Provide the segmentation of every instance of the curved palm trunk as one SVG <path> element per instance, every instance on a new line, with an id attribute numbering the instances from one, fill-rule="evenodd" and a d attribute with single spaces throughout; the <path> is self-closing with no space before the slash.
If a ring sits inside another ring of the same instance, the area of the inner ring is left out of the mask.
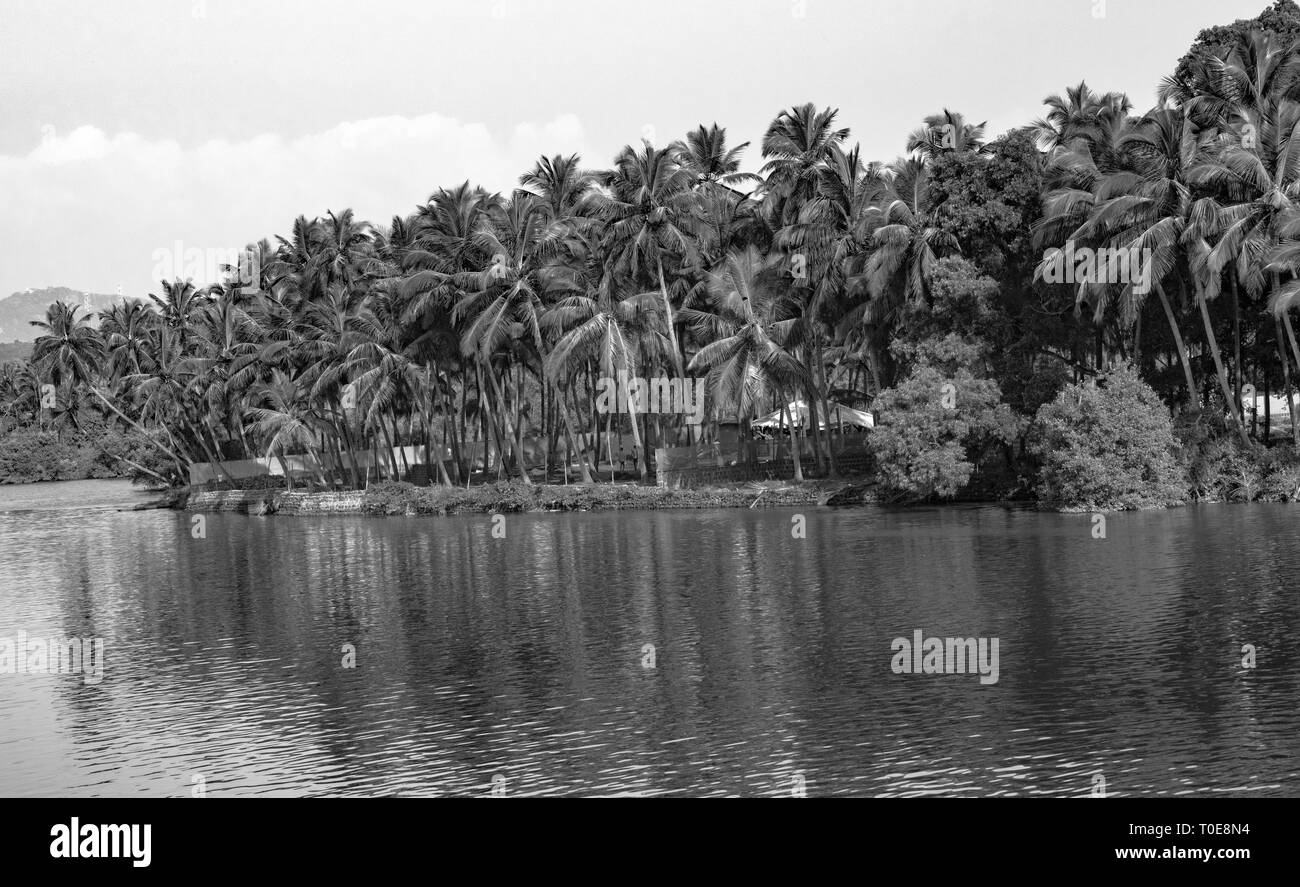
<path id="1" fill-rule="evenodd" d="M 1234 401 L 1232 391 L 1213 330 L 1207 304 L 1203 290 L 1198 287 L 1196 298 L 1199 306 L 1207 341 L 1210 347 L 1220 387 L 1227 403 L 1230 415 L 1243 442 L 1248 446 L 1250 441 L 1240 415 L 1239 403 Z"/>
<path id="2" fill-rule="evenodd" d="M 577 455 L 583 483 L 594 483 L 590 468 L 584 441 L 580 440 L 574 433 L 570 419 L 568 405 L 565 399 L 566 392 L 561 391 L 560 404 L 562 422 L 570 450 Z M 584 445 L 579 447 L 579 442 Z"/>
<path id="3" fill-rule="evenodd" d="M 1282 322 L 1286 332 L 1289 345 L 1294 358 L 1298 373 L 1300 373 L 1300 351 L 1289 316 L 1289 311 L 1284 311 L 1282 315 Z M 1300 426 L 1297 422 L 1297 418 L 1292 407 L 1292 423 L 1297 447 L 1300 447 Z"/>
<path id="4" fill-rule="evenodd" d="M 433 393 L 430 391 L 430 402 L 427 408 L 417 401 L 415 408 L 424 430 L 425 446 L 425 458 L 427 481 L 431 485 L 433 481 L 433 455 L 432 448 L 433 440 L 432 401 Z M 451 486 L 451 480 L 447 473 L 442 455 L 446 451 L 447 439 L 446 423 L 444 419 L 443 428 L 443 439 L 437 462 L 438 480 L 441 485 Z"/>
<path id="5" fill-rule="evenodd" d="M 507 439 L 514 439 L 514 434 L 511 429 L 509 413 L 499 382 L 489 365 L 483 368 L 491 383 L 501 419 L 505 426 L 503 435 Z M 522 447 L 517 444 L 514 448 L 517 466 L 521 474 L 522 482 L 526 485 L 532 485 L 523 458 Z M 500 455 L 503 465 L 507 455 L 504 448 Z"/>
<path id="6" fill-rule="evenodd" d="M 316 468 L 316 473 L 317 478 L 323 487 L 328 487 L 329 484 L 323 472 L 323 467 L 324 463 L 320 452 L 313 444 L 308 443 L 308 451 L 314 461 Z"/>
<path id="7" fill-rule="evenodd" d="M 1300 450 L 1300 423 L 1296 422 L 1294 393 L 1291 380 L 1290 365 L 1287 357 L 1286 348 L 1283 342 L 1283 329 L 1281 321 L 1275 316 L 1275 334 L 1277 350 L 1283 373 L 1283 382 L 1288 405 L 1288 413 L 1291 429 L 1293 445 Z"/>
<path id="8" fill-rule="evenodd" d="M 656 264 L 665 312 L 666 325 L 672 349 L 675 364 L 679 377 L 683 375 L 682 364 L 682 358 L 675 330 L 675 321 L 662 264 L 662 260 L 656 256 Z"/>
<path id="9" fill-rule="evenodd" d="M 143 473 L 158 479 L 166 485 L 171 486 L 171 484 L 166 478 L 154 471 L 143 466 L 138 463 L 123 456 L 112 453 L 100 447 L 101 453 L 122 462 Z"/>
<path id="10" fill-rule="evenodd" d="M 350 468 L 352 477 L 352 484 L 354 489 L 359 489 L 363 486 L 360 475 L 360 471 L 356 456 L 355 447 L 349 426 L 346 410 L 332 401 L 329 405 L 332 419 L 337 432 L 338 445 L 342 451 L 347 451 L 347 460 L 345 464 L 340 451 L 339 469 L 342 474 Z M 346 486 L 346 473 L 343 480 Z"/>
<path id="11" fill-rule="evenodd" d="M 378 428 L 381 433 L 386 450 L 387 460 L 392 472 L 391 478 L 395 481 L 400 481 L 401 477 L 400 470 L 394 450 L 394 445 L 381 414 L 377 418 L 376 423 Z"/>
<path id="12" fill-rule="evenodd" d="M 394 442 L 401 460 L 402 469 L 409 480 L 411 468 L 401 438 L 396 414 L 395 412 L 390 416 L 393 427 Z"/>
<path id="13" fill-rule="evenodd" d="M 292 473 L 287 461 L 284 456 L 282 448 L 278 448 L 275 453 L 276 457 L 280 464 L 286 483 L 286 488 L 288 492 L 293 492 L 294 488 Z"/>
<path id="14" fill-rule="evenodd" d="M 212 451 L 202 433 L 190 420 L 183 406 L 177 413 L 182 423 L 197 444 L 200 450 L 211 464 L 215 465 L 220 474 L 224 475 L 227 481 L 233 485 L 235 481 L 220 459 L 219 454 Z"/>
<path id="15" fill-rule="evenodd" d="M 147 440 L 173 459 L 179 467 L 185 462 L 182 458 L 172 450 L 153 438 L 141 425 L 127 416 L 113 404 L 96 388 L 92 386 L 88 389 L 106 406 L 116 415 L 135 429 L 141 432 Z"/>
<path id="16" fill-rule="evenodd" d="M 1240 405 L 1242 401 L 1243 371 L 1241 353 L 1240 309 L 1236 277 L 1235 273 L 1229 275 L 1229 280 L 1232 300 L 1230 304 L 1232 324 L 1233 348 L 1234 352 L 1232 372 L 1232 387 L 1235 397 L 1234 403 Z"/>
<path id="17" fill-rule="evenodd" d="M 1194 379 L 1186 347 L 1166 293 L 1162 285 L 1157 283 L 1155 287 L 1171 331 L 1188 388 L 1189 408 L 1194 412 L 1198 409 L 1199 401 L 1199 394 Z"/>

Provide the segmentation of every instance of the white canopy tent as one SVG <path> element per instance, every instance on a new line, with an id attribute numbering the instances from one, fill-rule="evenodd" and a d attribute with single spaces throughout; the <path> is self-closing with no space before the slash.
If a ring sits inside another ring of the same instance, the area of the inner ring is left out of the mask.
<path id="1" fill-rule="evenodd" d="M 830 416 L 826 416 L 822 410 L 818 409 L 819 428 L 874 428 L 874 417 L 870 414 L 832 401 L 829 405 Z M 800 399 L 787 404 L 788 419 L 784 419 L 780 408 L 755 420 L 750 424 L 756 428 L 787 428 L 790 421 L 797 427 L 807 427 L 810 423 L 810 412 L 807 404 Z"/>

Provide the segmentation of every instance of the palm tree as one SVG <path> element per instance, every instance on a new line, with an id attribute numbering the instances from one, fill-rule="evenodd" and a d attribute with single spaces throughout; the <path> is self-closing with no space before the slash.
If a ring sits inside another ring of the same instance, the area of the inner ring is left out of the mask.
<path id="1" fill-rule="evenodd" d="M 31 321 L 31 325 L 45 332 L 34 341 L 31 362 L 57 386 L 67 383 L 74 386 L 89 385 L 97 379 L 98 368 L 103 359 L 104 347 L 98 331 L 89 325 L 89 316 L 78 317 L 81 306 L 58 301 L 48 306 L 45 321 Z"/>
<path id="2" fill-rule="evenodd" d="M 1209 191 L 1215 199 L 1206 201 L 1207 213 L 1201 229 L 1205 236 L 1217 236 L 1217 242 L 1204 254 L 1206 298 L 1217 297 L 1224 269 L 1232 264 L 1235 270 L 1227 276 L 1231 288 L 1234 350 L 1234 403 L 1240 403 L 1241 371 L 1238 290 L 1243 286 L 1250 297 L 1260 298 L 1265 288 L 1264 257 L 1279 243 L 1279 228 L 1300 195 L 1300 143 L 1295 136 L 1300 135 L 1300 62 L 1291 46 L 1280 46 L 1268 32 L 1256 30 L 1238 35 L 1221 63 L 1196 67 L 1195 94 L 1181 96 L 1188 111 L 1216 128 L 1221 135 L 1188 171 L 1189 181 Z M 1271 305 L 1288 304 L 1276 296 L 1281 282 L 1273 275 Z M 1283 307 L 1280 317 L 1290 327 L 1289 313 Z"/>
<path id="3" fill-rule="evenodd" d="M 722 185 L 730 189 L 734 186 L 762 182 L 756 174 L 740 172 L 741 156 L 750 143 L 746 142 L 729 148 L 726 142 L 726 130 L 715 122 L 707 128 L 702 124 L 687 135 L 685 140 L 676 142 L 669 146 L 669 150 L 674 152 L 677 163 L 695 177 L 697 186 L 712 185 Z"/>
<path id="4" fill-rule="evenodd" d="M 983 138 L 986 123 L 968 124 L 961 113 L 944 108 L 940 113 L 927 116 L 924 120 L 924 125 L 910 134 L 906 144 L 906 152 L 926 164 L 947 152 L 960 153 L 974 152 L 981 155 L 988 152 Z"/>
<path id="5" fill-rule="evenodd" d="M 592 174 L 580 168 L 580 158 L 576 153 L 566 156 L 540 157 L 531 170 L 521 175 L 520 182 L 524 189 L 540 198 L 551 221 L 568 219 L 576 215 L 583 197 L 591 183 Z"/>
<path id="6" fill-rule="evenodd" d="M 849 135 L 849 129 L 834 127 L 838 109 L 819 109 L 809 103 L 782 112 L 772 121 L 762 140 L 762 154 L 767 160 L 760 172 L 764 179 L 761 189 L 773 227 L 781 227 L 796 221 L 801 207 L 816 195 L 820 175 L 832 148 L 841 144 Z"/>
<path id="7" fill-rule="evenodd" d="M 835 129 L 836 109 L 819 110 L 810 103 L 783 111 L 769 126 L 762 141 L 762 152 L 767 161 L 760 172 L 766 177 L 761 189 L 767 220 L 778 233 L 777 245 L 787 249 L 797 245 L 806 263 L 807 283 L 814 292 L 825 294 L 825 276 L 830 266 L 828 245 L 824 238 L 806 238 L 791 232 L 803 232 L 806 212 L 819 198 L 828 164 L 843 156 L 839 148 L 849 135 L 848 128 Z M 811 378 L 816 378 L 811 368 L 822 359 L 816 327 L 803 331 L 809 333 L 804 351 L 805 366 Z M 820 442 L 820 426 L 817 413 L 817 398 L 810 398 L 810 424 L 815 440 Z M 814 448 L 816 466 L 821 469 L 822 451 L 819 445 Z M 818 305 L 825 301 L 822 296 L 813 298 Z M 834 455 L 828 451 L 826 456 L 834 465 Z"/>
<path id="8" fill-rule="evenodd" d="M 551 263 L 545 270 L 546 289 L 557 298 L 541 322 L 544 327 L 558 331 L 558 339 L 545 359 L 544 371 L 548 379 L 561 388 L 569 388 L 580 366 L 592 367 L 605 378 L 616 378 L 621 371 L 629 378 L 637 377 L 638 355 L 644 354 L 661 359 L 671 359 L 672 347 L 665 334 L 657 295 L 649 292 L 617 297 L 613 280 L 594 235 L 576 232 L 566 240 L 564 258 Z M 646 475 L 647 459 L 635 416 L 630 418 L 635 442 L 640 455 L 639 466 L 643 480 Z M 580 460 L 584 481 L 591 480 L 585 460 Z"/>
<path id="9" fill-rule="evenodd" d="M 796 482 L 803 480 L 799 441 L 795 433 L 795 421 L 787 416 L 788 392 L 809 392 L 811 380 L 803 364 L 783 349 L 769 334 L 779 316 L 782 287 L 779 271 L 781 256 L 765 257 L 753 247 L 729 254 L 722 271 L 711 278 L 709 292 L 710 311 L 688 310 L 683 312 L 695 332 L 708 343 L 692 358 L 690 369 L 706 369 L 716 405 L 732 407 L 742 427 L 766 393 L 773 392 L 780 398 L 784 421 L 789 429 Z"/>
<path id="10" fill-rule="evenodd" d="M 362 266 L 371 252 L 373 234 L 368 223 L 357 223 L 351 208 L 337 215 L 331 211 L 318 228 L 318 247 L 309 265 L 309 269 L 318 279 L 322 290 L 337 282 L 350 287 L 362 273 Z"/>
<path id="11" fill-rule="evenodd" d="M 308 391 L 283 371 L 272 370 L 269 380 L 255 384 L 250 391 L 250 406 L 247 411 L 253 431 L 258 437 L 267 441 L 265 451 L 268 457 L 279 457 L 289 490 L 293 489 L 292 471 L 285 455 L 304 448 L 311 454 L 316 467 L 316 474 L 322 486 L 328 484 L 321 468 L 325 463 L 316 446 L 317 435 L 328 426 L 323 416 L 311 406 Z"/>
<path id="12" fill-rule="evenodd" d="M 177 349 L 182 353 L 186 352 L 195 316 L 209 299 L 207 294 L 196 289 L 190 280 L 161 281 L 162 296 L 151 293 L 147 296 L 153 303 L 160 316 L 163 326 L 172 331 L 172 341 Z"/>
<path id="13" fill-rule="evenodd" d="M 943 256 L 961 251 L 956 238 L 938 225 L 928 186 L 929 173 L 923 163 L 914 159 L 896 161 L 887 170 L 888 193 L 877 205 L 868 209 L 865 223 L 869 232 L 870 255 L 861 269 L 860 280 L 870 296 L 863 323 L 883 332 L 892 325 L 902 299 L 921 301 L 928 300 L 930 280 L 935 263 Z"/>
<path id="14" fill-rule="evenodd" d="M 1077 140 L 1082 140 L 1092 148 L 1102 148 L 1113 141 L 1107 137 L 1117 122 L 1122 123 L 1133 106 L 1127 95 L 1119 92 L 1094 93 L 1083 80 L 1076 86 L 1067 88 L 1065 96 L 1053 94 L 1043 100 L 1049 111 L 1032 125 L 1040 149 L 1050 151 L 1067 148 Z"/>
<path id="15" fill-rule="evenodd" d="M 142 372 L 152 362 L 151 333 L 155 328 L 159 317 L 145 302 L 138 299 L 129 299 L 111 306 L 100 314 L 100 331 L 109 360 L 110 375 L 115 380 L 126 375 Z"/>
<path id="16" fill-rule="evenodd" d="M 1189 409 L 1198 410 L 1199 395 L 1180 328 L 1163 282 L 1175 273 L 1180 281 L 1191 278 L 1189 245 L 1194 236 L 1192 192 L 1184 176 L 1206 144 L 1205 136 L 1198 136 L 1183 113 L 1172 109 L 1156 109 L 1135 123 L 1120 143 L 1133 165 L 1127 170 L 1116 170 L 1107 175 L 1097 172 L 1092 181 L 1093 191 L 1080 200 L 1077 192 L 1063 190 L 1048 196 L 1048 225 L 1079 221 L 1078 227 L 1064 236 L 1068 240 L 1135 251 L 1138 256 L 1150 255 L 1151 280 L 1169 326 L 1187 386 Z M 1091 302 L 1097 323 L 1101 322 L 1116 287 L 1103 282 L 1081 282 L 1078 289 L 1080 303 Z M 1129 284 L 1120 288 L 1122 324 L 1129 327 L 1141 312 L 1147 294 Z M 1059 258 L 1057 250 L 1046 255 L 1039 271 Z M 1207 330 L 1208 338 L 1214 342 L 1212 327 Z"/>
<path id="17" fill-rule="evenodd" d="M 692 231 L 699 217 L 698 204 L 692 188 L 691 174 L 678 163 L 671 150 L 660 150 L 645 141 L 640 152 L 627 145 L 615 159 L 615 169 L 597 174 L 596 181 L 600 187 L 588 193 L 586 204 L 605 224 L 602 247 L 615 271 L 633 285 L 644 276 L 657 281 L 662 299 L 665 332 L 671 344 L 673 360 L 680 374 L 683 353 L 677 338 L 674 312 L 664 269 L 665 259 L 689 260 L 694 251 Z"/>

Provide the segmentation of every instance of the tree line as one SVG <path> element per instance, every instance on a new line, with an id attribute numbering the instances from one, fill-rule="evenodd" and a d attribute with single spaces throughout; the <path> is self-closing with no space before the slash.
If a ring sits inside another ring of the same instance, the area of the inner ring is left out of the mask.
<path id="1" fill-rule="evenodd" d="M 1290 315 L 1300 291 L 1300 9 L 1281 0 L 1256 20 L 1207 30 L 1160 87 L 1157 106 L 1138 114 L 1126 94 L 1077 85 L 1047 98 L 1042 118 L 989 141 L 983 126 L 948 108 L 925 118 L 891 164 L 864 160 L 834 108 L 805 104 L 778 112 L 757 144 L 733 144 L 724 126 L 703 124 L 673 143 L 627 145 L 607 168 L 588 168 L 580 156 L 541 156 L 507 195 L 465 183 L 436 190 L 411 213 L 374 225 L 345 210 L 295 219 L 289 234 L 249 245 L 251 280 L 232 267 L 225 282 L 201 288 L 177 279 L 90 317 L 78 305 L 51 304 L 29 361 L 0 369 L 0 422 L 73 434 L 92 416 L 129 430 L 143 446 L 118 454 L 133 470 L 160 482 L 185 483 L 190 463 L 311 454 L 321 486 L 363 486 L 368 450 L 381 477 L 405 477 L 408 447 L 423 448 L 435 483 L 464 485 L 477 468 L 528 484 L 531 466 L 549 474 L 567 465 L 584 481 L 596 480 L 614 434 L 631 436 L 643 480 L 655 448 L 697 443 L 692 427 L 672 414 L 618 414 L 597 409 L 598 380 L 618 375 L 704 379 L 708 420 L 736 423 L 744 440 L 755 415 L 803 399 L 811 415 L 796 431 L 795 476 L 836 474 L 836 450 L 822 422 L 834 402 L 865 409 L 884 403 L 904 421 L 909 407 L 898 386 L 924 366 L 983 379 L 1007 413 L 1028 420 L 1064 386 L 1130 363 L 1171 411 L 1241 440 L 1273 442 L 1272 427 L 1242 405 L 1247 386 L 1293 399 L 1300 353 Z M 1057 283 L 1050 271 L 1066 250 L 1128 250 L 1148 264 L 1149 285 L 1094 277 Z M 757 149 L 763 161 L 757 175 L 741 171 L 745 153 Z M 940 347 L 955 334 L 963 348 Z"/>

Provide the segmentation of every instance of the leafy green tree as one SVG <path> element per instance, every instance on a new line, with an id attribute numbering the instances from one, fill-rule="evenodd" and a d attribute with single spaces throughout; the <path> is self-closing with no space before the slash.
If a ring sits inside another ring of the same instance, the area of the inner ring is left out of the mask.
<path id="1" fill-rule="evenodd" d="M 1065 510 L 1126 510 L 1180 504 L 1185 498 L 1183 478 L 1175 452 L 1176 445 L 1170 415 L 1157 395 L 1126 362 L 1097 380 L 1065 387 L 1053 402 L 1041 406 L 1035 419 L 1029 449 L 1043 461 L 1038 491 L 1041 504 Z"/>
<path id="2" fill-rule="evenodd" d="M 914 346 L 902 346 L 900 357 L 911 369 L 897 386 L 882 391 L 874 405 L 877 420 L 868 442 L 884 495 L 895 501 L 920 501 L 954 498 L 969 484 L 976 467 L 992 447 L 1012 443 L 1019 432 L 1017 418 L 1003 402 L 997 382 L 973 373 L 982 361 L 979 347 L 951 334 L 939 340 L 931 339 Z"/>

